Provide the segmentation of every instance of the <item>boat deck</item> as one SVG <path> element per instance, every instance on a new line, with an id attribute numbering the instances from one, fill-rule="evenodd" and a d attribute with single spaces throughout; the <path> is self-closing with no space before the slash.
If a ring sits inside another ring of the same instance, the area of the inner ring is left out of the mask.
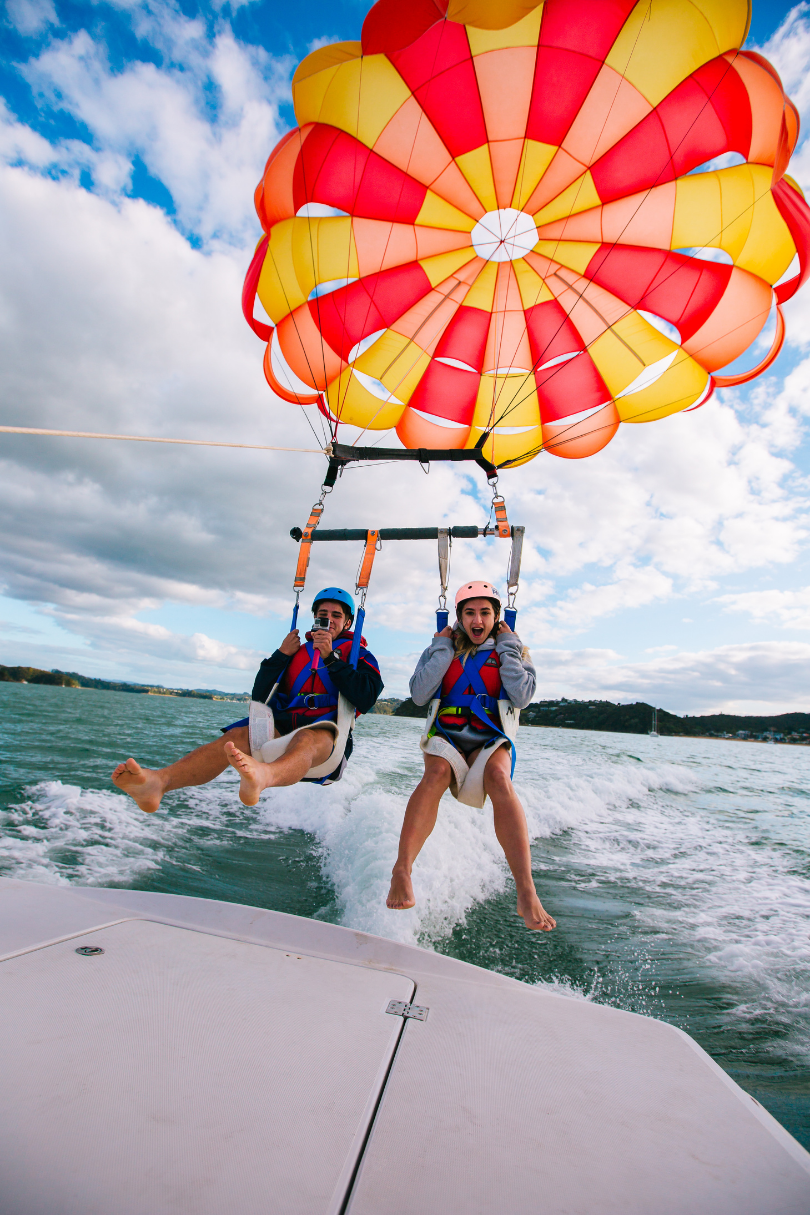
<path id="1" fill-rule="evenodd" d="M 349 1215 L 489 1215 L 535 1211 L 550 1215 L 806 1215 L 810 1208 L 810 1155 L 684 1033 L 663 1022 L 545 992 L 453 959 L 316 921 L 222 902 L 132 891 L 55 887 L 0 879 L 0 1076 L 0 1205 L 5 1215 L 206 1215 L 220 1212 Z"/>

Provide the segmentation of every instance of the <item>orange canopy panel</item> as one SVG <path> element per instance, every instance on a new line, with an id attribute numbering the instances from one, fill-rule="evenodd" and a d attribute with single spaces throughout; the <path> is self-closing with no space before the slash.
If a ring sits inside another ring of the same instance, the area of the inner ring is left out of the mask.
<path id="1" fill-rule="evenodd" d="M 810 208 L 786 170 L 798 137 L 798 117 L 772 66 L 758 54 L 741 50 L 751 17 L 747 0 L 392 0 L 379 0 L 366 16 L 361 40 L 317 49 L 298 66 L 292 86 L 297 125 L 272 152 L 255 196 L 263 233 L 246 278 L 242 304 L 249 324 L 267 345 L 265 374 L 278 397 L 320 407 L 336 436 L 341 422 L 366 430 L 395 429 L 406 448 L 473 448 L 499 468 L 523 463 L 542 451 L 582 459 L 606 446 L 622 422 L 645 422 L 700 405 L 714 389 L 759 375 L 777 355 L 785 331 L 779 308 L 810 274 Z M 776 307 L 778 335 L 766 360 L 745 374 L 712 377 L 751 347 Z M 266 315 L 255 317 L 257 295 Z"/>

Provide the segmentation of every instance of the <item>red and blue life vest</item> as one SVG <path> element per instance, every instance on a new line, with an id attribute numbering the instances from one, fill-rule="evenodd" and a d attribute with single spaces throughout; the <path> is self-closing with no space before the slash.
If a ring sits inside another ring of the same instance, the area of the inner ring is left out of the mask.
<path id="1" fill-rule="evenodd" d="M 501 681 L 499 657 L 493 648 L 468 655 L 463 665 L 459 656 L 455 656 L 442 681 L 440 692 L 440 704 L 436 719 L 436 728 L 449 742 L 453 742 L 452 731 L 468 726 L 481 732 L 482 746 L 495 736 L 506 737 L 501 725 L 497 701 L 509 699 Z M 514 771 L 516 754 L 514 745 L 510 743 L 512 755 L 512 775 Z"/>
<path id="2" fill-rule="evenodd" d="M 309 639 L 293 656 L 280 681 L 280 686 L 271 703 L 274 713 L 290 715 L 292 730 L 319 720 L 336 720 L 339 695 L 321 655 Z M 342 659 L 348 663 L 354 633 L 345 629 L 333 643 L 332 650 Z M 313 670 L 313 660 L 316 655 L 317 662 Z M 361 647 L 366 644 L 362 638 Z M 356 717 L 361 714 L 356 709 Z"/>
<path id="3" fill-rule="evenodd" d="M 463 665 L 459 656 L 455 656 L 443 679 L 440 691 L 441 702 L 438 715 L 439 722 L 451 730 L 466 725 L 485 733 L 500 729 L 500 720 L 497 707 L 497 700 L 507 698 L 500 678 L 500 659 L 493 648 L 468 656 Z"/>

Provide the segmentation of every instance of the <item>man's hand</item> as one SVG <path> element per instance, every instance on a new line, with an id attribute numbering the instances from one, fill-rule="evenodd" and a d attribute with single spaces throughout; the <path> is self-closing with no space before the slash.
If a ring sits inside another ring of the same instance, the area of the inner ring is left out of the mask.
<path id="1" fill-rule="evenodd" d="M 440 631 L 434 634 L 435 637 L 441 637 L 452 638 L 453 634 L 453 628 L 449 625 Z"/>
<path id="2" fill-rule="evenodd" d="M 312 635 L 312 639 L 314 648 L 319 651 L 324 660 L 328 654 L 332 652 L 332 635 L 330 631 L 326 630 L 313 630 Z"/>
<path id="3" fill-rule="evenodd" d="M 288 656 L 292 656 L 296 654 L 301 645 L 298 629 L 295 629 L 286 636 L 279 647 L 280 652 Z"/>

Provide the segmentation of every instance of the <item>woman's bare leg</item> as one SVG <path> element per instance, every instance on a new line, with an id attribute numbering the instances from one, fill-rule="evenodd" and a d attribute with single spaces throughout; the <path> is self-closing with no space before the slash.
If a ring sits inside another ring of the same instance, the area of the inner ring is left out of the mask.
<path id="1" fill-rule="evenodd" d="M 249 748 L 249 727 L 243 726 L 229 731 L 224 735 L 200 747 L 166 768 L 155 770 L 143 768 L 132 758 L 117 766 L 112 775 L 113 783 L 132 798 L 141 809 L 148 813 L 156 812 L 166 791 L 208 783 L 225 770 L 229 762 L 225 749 L 229 741 L 241 747 Z"/>
<path id="2" fill-rule="evenodd" d="M 550 931 L 557 923 L 544 909 L 537 895 L 532 874 L 529 835 L 524 811 L 511 782 L 511 754 L 507 746 L 501 746 L 491 756 L 484 771 L 484 787 L 493 804 L 495 833 L 505 855 L 517 887 L 517 911 L 529 928 Z"/>
<path id="3" fill-rule="evenodd" d="M 401 831 L 397 860 L 392 871 L 392 881 L 385 905 L 392 909 L 407 909 L 415 905 L 411 876 L 413 863 L 436 824 L 439 802 L 444 792 L 449 788 L 452 772 L 450 764 L 440 757 L 426 754 L 424 758 L 425 766 L 424 776 L 409 799 Z"/>
<path id="4" fill-rule="evenodd" d="M 334 748 L 335 737 L 332 731 L 321 728 L 309 728 L 302 731 L 293 738 L 287 750 L 277 759 L 269 763 L 256 760 L 236 746 L 234 741 L 228 741 L 225 747 L 226 759 L 241 776 L 239 796 L 244 805 L 252 806 L 258 802 L 261 793 L 265 788 L 288 786 L 299 782 L 311 768 L 325 762 Z"/>

